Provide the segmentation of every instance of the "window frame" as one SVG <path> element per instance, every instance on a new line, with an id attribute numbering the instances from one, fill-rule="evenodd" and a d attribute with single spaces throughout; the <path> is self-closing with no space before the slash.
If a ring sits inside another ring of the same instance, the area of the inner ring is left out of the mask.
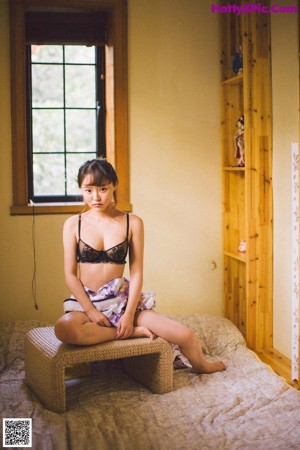
<path id="1" fill-rule="evenodd" d="M 11 107 L 12 129 L 12 167 L 13 203 L 10 209 L 11 215 L 32 215 L 32 206 L 28 201 L 27 159 L 28 152 L 27 145 L 27 129 L 26 125 L 27 117 L 26 84 L 25 37 L 25 12 L 32 11 L 103 11 L 107 13 L 109 24 L 108 43 L 105 50 L 106 66 L 106 142 L 107 159 L 115 166 L 119 179 L 116 198 L 117 202 L 117 207 L 125 211 L 131 211 L 128 135 L 128 123 L 127 40 L 127 0 L 16 0 L 10 3 L 10 44 L 11 66 Z M 82 202 L 56 203 L 34 204 L 34 214 L 69 214 L 81 212 L 82 208 Z"/>

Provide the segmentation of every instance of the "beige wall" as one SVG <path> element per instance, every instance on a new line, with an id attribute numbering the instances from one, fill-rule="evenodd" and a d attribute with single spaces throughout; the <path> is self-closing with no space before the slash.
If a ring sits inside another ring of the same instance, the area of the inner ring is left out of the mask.
<path id="1" fill-rule="evenodd" d="M 211 14 L 209 9 L 197 0 L 151 0 L 129 0 L 129 52 L 130 140 L 132 171 L 132 198 L 135 212 L 144 218 L 146 233 L 145 288 L 157 291 L 160 309 L 165 312 L 206 312 L 222 314 L 221 219 L 221 161 L 219 147 L 219 61 L 217 26 L 217 17 Z M 211 271 L 206 265 L 211 258 L 217 261 L 217 270 Z"/>
<path id="2" fill-rule="evenodd" d="M 291 301 L 292 297 L 292 214 L 291 153 L 291 143 L 299 141 L 299 125 L 298 108 L 299 102 L 298 35 L 297 26 L 298 19 L 296 14 L 272 14 L 272 63 L 273 95 L 273 163 L 274 209 L 274 347 L 291 358 L 291 339 L 292 317 Z M 289 2 L 289 5 L 298 4 L 295 0 Z"/>
<path id="3" fill-rule="evenodd" d="M 217 18 L 199 0 L 129 0 L 129 100 L 132 201 L 135 213 L 143 217 L 146 231 L 145 289 L 156 291 L 160 311 L 180 313 L 205 312 L 222 315 L 221 218 L 221 163 L 219 147 L 219 60 L 217 28 Z M 66 216 L 36 216 L 35 221 L 37 276 L 37 299 L 39 310 L 34 310 L 31 286 L 33 272 L 32 217 L 10 217 L 9 210 L 12 201 L 11 186 L 11 146 L 10 123 L 8 18 L 7 1 L 1 1 L 0 6 L 0 50 L 1 103 L 0 142 L 1 191 L 0 214 L 1 225 L 0 246 L 1 320 L 28 319 L 55 320 L 62 313 L 62 300 L 67 294 L 63 277 L 63 259 L 61 243 L 61 229 Z M 211 258 L 217 262 L 217 270 L 211 271 L 206 265 Z"/>

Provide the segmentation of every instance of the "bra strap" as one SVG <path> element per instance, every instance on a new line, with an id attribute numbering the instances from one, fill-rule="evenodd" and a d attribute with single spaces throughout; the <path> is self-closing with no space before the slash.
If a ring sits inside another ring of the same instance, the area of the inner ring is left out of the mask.
<path id="1" fill-rule="evenodd" d="M 127 229 L 126 238 L 128 241 L 129 227 L 129 213 L 127 213 Z"/>
<path id="2" fill-rule="evenodd" d="M 81 227 L 81 214 L 79 214 L 78 221 L 78 240 L 80 239 Z"/>

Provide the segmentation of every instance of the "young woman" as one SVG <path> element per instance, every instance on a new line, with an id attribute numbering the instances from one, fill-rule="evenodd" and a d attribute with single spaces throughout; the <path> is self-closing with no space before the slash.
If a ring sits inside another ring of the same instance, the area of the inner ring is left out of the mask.
<path id="1" fill-rule="evenodd" d="M 225 370 L 223 361 L 209 362 L 204 359 L 200 342 L 192 330 L 154 311 L 155 302 L 151 293 L 147 294 L 141 293 L 143 280 L 143 222 L 139 217 L 127 214 L 115 208 L 114 195 L 118 181 L 115 170 L 106 160 L 94 159 L 83 164 L 78 171 L 78 184 L 81 189 L 84 201 L 90 210 L 80 215 L 73 216 L 65 222 L 63 234 L 64 252 L 64 267 L 66 283 L 73 295 L 63 303 L 65 313 L 55 324 L 56 337 L 66 343 L 84 345 L 94 344 L 116 339 L 144 336 L 154 339 L 157 335 L 172 343 L 178 345 L 182 353 L 189 361 L 194 372 L 207 373 Z M 130 283 L 123 276 L 127 255 L 129 252 L 130 276 Z"/>

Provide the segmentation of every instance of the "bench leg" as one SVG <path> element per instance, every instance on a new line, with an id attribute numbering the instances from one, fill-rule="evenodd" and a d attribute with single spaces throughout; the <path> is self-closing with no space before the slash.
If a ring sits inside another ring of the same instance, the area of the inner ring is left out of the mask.
<path id="1" fill-rule="evenodd" d="M 40 400 L 49 410 L 60 413 L 64 412 L 66 408 L 65 381 L 65 367 L 57 362 L 55 358 L 50 357 L 41 352 L 41 349 L 36 348 L 35 345 L 25 338 L 24 346 L 25 362 L 25 382 Z"/>
<path id="2" fill-rule="evenodd" d="M 148 387 L 153 393 L 160 394 L 171 392 L 173 389 L 173 352 L 170 347 L 165 349 L 160 353 L 136 356 L 122 359 L 122 367 L 125 373 L 126 373 L 137 381 Z"/>

